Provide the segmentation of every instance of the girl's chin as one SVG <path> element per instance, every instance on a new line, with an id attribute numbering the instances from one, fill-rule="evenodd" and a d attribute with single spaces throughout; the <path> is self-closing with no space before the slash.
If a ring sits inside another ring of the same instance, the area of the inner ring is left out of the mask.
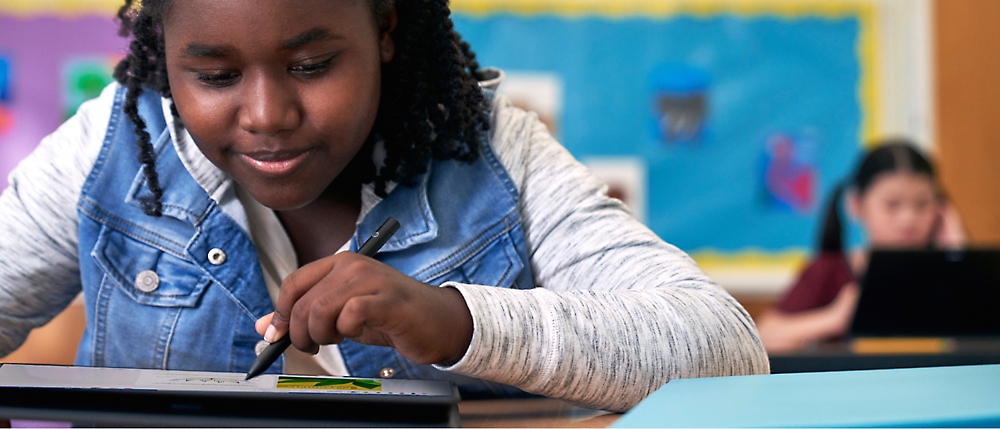
<path id="1" fill-rule="evenodd" d="M 925 249 L 929 246 L 929 242 L 924 240 L 899 240 L 897 241 L 882 243 L 873 243 L 872 247 L 876 249 L 891 250 L 920 250 Z"/>
<path id="2" fill-rule="evenodd" d="M 285 179 L 274 179 L 245 174 L 240 174 L 232 176 L 243 192 L 265 207 L 278 211 L 284 211 L 298 209 L 316 200 L 324 189 L 314 184 L 321 182 L 323 178 L 304 178 L 296 177 Z"/>
<path id="3" fill-rule="evenodd" d="M 251 196 L 258 202 L 268 208 L 277 211 L 286 211 L 298 209 L 307 205 L 316 199 L 315 197 L 310 197 L 294 193 L 277 191 L 279 192 L 257 192 L 259 193 L 250 192 Z"/>

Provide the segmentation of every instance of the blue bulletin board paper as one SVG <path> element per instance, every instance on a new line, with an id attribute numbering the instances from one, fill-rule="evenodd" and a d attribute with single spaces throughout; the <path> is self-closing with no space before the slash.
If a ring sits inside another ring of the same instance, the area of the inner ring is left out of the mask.
<path id="1" fill-rule="evenodd" d="M 873 53 L 877 21 L 872 3 L 823 0 L 814 2 L 724 1 L 563 1 L 513 2 L 463 0 L 454 2 L 455 27 L 473 48 L 481 65 L 499 67 L 510 73 L 547 73 L 562 82 L 564 96 L 554 122 L 558 123 L 557 139 L 577 158 L 630 157 L 645 163 L 648 210 L 647 225 L 665 240 L 692 254 L 701 265 L 713 256 L 754 266 L 796 266 L 813 246 L 826 196 L 849 171 L 867 139 L 874 138 L 879 106 L 872 83 L 878 63 Z M 851 234 L 851 244 L 858 244 L 862 237 Z"/>
<path id="2" fill-rule="evenodd" d="M 668 383 L 652 394 L 616 422 L 614 427 L 952 427 L 1000 427 L 1000 365 L 947 367 L 767 375 L 674 380 Z"/>

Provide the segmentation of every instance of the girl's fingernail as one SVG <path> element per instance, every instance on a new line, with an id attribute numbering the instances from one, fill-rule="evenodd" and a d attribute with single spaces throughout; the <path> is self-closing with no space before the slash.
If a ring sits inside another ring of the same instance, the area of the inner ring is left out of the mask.
<path id="1" fill-rule="evenodd" d="M 266 330 L 264 335 L 264 339 L 272 344 L 278 340 L 277 335 L 277 330 L 274 325 L 269 325 Z"/>

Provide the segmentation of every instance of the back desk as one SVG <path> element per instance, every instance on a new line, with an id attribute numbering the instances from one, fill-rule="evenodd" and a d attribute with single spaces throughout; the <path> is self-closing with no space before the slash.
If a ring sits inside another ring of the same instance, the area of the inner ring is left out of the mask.
<path id="1" fill-rule="evenodd" d="M 770 354 L 771 374 L 810 372 L 908 368 L 967 365 L 1000 364 L 1000 338 L 864 338 L 816 345 L 798 352 L 783 354 Z"/>

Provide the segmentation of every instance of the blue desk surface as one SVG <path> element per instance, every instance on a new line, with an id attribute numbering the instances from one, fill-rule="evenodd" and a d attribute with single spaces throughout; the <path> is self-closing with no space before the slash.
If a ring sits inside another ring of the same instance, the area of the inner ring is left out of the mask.
<path id="1" fill-rule="evenodd" d="M 947 367 L 787 374 L 674 380 L 668 383 L 644 400 L 615 423 L 614 427 L 838 427 L 889 426 L 932 427 L 953 426 L 1000 427 L 1000 365 L 978 365 Z"/>

